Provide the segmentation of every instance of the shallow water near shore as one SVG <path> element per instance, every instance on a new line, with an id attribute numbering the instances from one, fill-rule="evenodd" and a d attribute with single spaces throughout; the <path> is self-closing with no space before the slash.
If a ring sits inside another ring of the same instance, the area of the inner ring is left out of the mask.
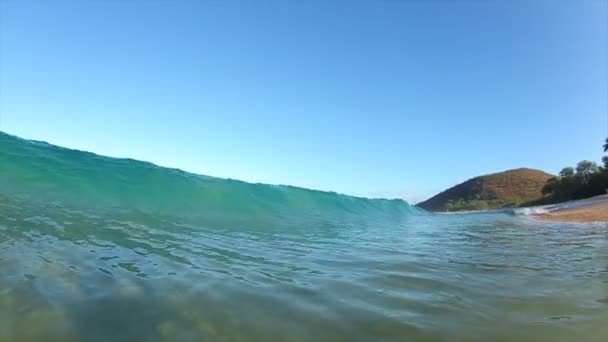
<path id="1" fill-rule="evenodd" d="M 107 158 L 0 134 L 0 341 L 356 341 L 435 340 L 606 341 L 608 332 L 608 226 L 535 222 L 527 217 L 500 213 L 481 213 L 461 215 L 432 215 L 400 201 L 372 200 L 295 188 L 252 184 L 193 175 L 140 162 Z"/>

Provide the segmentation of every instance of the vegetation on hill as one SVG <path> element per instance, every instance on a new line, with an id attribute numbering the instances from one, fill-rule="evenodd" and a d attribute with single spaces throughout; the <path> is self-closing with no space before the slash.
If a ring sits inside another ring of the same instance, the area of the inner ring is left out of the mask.
<path id="1" fill-rule="evenodd" d="M 522 168 L 473 178 L 451 188 L 417 205 L 429 211 L 450 211 L 495 209 L 510 206 L 517 206 L 523 203 L 544 198 L 542 190 L 549 180 L 555 177 L 540 170 Z"/>
<path id="2" fill-rule="evenodd" d="M 451 211 L 495 209 L 514 206 L 526 206 L 548 204 L 586 198 L 608 193 L 608 156 L 604 156 L 602 160 L 603 166 L 591 161 L 585 160 L 580 162 L 574 167 L 567 167 L 561 170 L 558 176 L 553 176 L 542 171 L 524 168 L 473 178 L 449 189 L 417 205 L 420 207 L 432 211 Z M 608 152 L 608 137 L 603 146 L 604 153 Z"/>
<path id="3" fill-rule="evenodd" d="M 576 167 L 567 167 L 561 170 L 558 177 L 551 178 L 542 191 L 545 196 L 540 200 L 527 204 L 543 204 L 560 202 L 585 198 L 608 193 L 608 156 L 603 156 L 603 166 L 598 166 L 595 162 L 586 160 L 578 163 Z M 605 152 L 608 152 L 608 137 L 603 147 Z"/>

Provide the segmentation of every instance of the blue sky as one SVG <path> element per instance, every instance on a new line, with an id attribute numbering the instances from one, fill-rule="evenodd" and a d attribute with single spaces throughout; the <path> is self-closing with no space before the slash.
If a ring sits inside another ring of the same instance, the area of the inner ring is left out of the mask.
<path id="1" fill-rule="evenodd" d="M 287 184 L 372 197 L 399 197 L 415 202 L 478 174 L 525 166 L 555 172 L 582 159 L 600 160 L 602 140 L 608 135 L 607 108 L 607 0 L 551 0 L 373 1 L 188 1 L 134 0 L 22 1 L 0 0 L 0 131 L 111 156 L 137 158 L 198 173 L 258 182 Z"/>

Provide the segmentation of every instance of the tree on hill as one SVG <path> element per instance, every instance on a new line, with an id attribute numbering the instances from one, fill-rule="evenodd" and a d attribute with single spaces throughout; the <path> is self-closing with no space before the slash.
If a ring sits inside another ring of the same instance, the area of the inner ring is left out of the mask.
<path id="1" fill-rule="evenodd" d="M 602 159 L 602 161 L 604 164 L 604 169 L 607 173 L 608 171 L 608 156 L 604 156 Z M 606 142 L 603 146 L 604 150 L 604 152 L 608 152 L 608 138 L 606 138 Z"/>
<path id="2" fill-rule="evenodd" d="M 586 160 L 579 162 L 576 167 L 576 176 L 580 177 L 583 184 L 588 184 L 592 176 L 599 171 L 599 169 L 598 165 L 594 162 Z"/>
<path id="3" fill-rule="evenodd" d="M 560 177 L 570 177 L 574 176 L 575 172 L 574 168 L 572 167 L 567 167 L 563 169 L 559 172 Z"/>
<path id="4" fill-rule="evenodd" d="M 579 162 L 575 168 L 571 167 L 564 168 L 559 174 L 559 176 L 552 179 L 547 182 L 542 191 L 545 197 L 542 201 L 547 203 L 579 199 L 599 195 L 608 192 L 608 156 L 602 157 L 603 166 L 598 166 L 595 162 L 586 160 Z M 605 152 L 608 152 L 608 139 L 603 147 Z"/>

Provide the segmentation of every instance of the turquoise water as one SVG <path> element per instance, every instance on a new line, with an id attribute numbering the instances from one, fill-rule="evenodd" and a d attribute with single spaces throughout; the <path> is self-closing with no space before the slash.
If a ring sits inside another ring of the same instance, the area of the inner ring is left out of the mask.
<path id="1" fill-rule="evenodd" d="M 398 200 L 372 200 L 291 187 L 254 184 L 195 175 L 128 159 L 114 159 L 21 139 L 0 133 L 0 341 L 380 341 L 437 340 L 608 341 L 608 224 L 583 225 L 535 222 L 527 217 L 503 213 L 456 215 L 432 215 Z"/>

